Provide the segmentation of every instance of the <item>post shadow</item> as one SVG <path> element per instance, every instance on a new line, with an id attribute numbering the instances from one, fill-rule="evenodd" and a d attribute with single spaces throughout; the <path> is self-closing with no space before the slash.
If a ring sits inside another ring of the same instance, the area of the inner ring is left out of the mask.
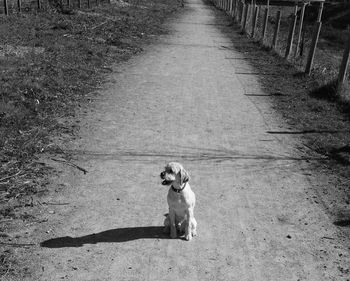
<path id="1" fill-rule="evenodd" d="M 68 236 L 55 238 L 44 241 L 40 243 L 40 247 L 53 248 L 76 247 L 80 247 L 86 244 L 109 243 L 118 243 L 130 241 L 140 239 L 169 239 L 169 235 L 163 233 L 164 227 L 160 226 L 149 226 L 147 227 L 137 227 L 121 228 L 113 229 L 105 231 L 99 233 L 95 233 L 79 237 L 72 237 Z"/>

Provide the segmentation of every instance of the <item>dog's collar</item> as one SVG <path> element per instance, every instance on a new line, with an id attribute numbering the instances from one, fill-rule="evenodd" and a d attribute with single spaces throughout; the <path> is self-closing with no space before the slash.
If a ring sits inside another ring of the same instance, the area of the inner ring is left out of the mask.
<path id="1" fill-rule="evenodd" d="M 186 187 L 186 183 L 185 183 L 182 188 L 177 189 L 176 187 L 175 189 L 173 185 L 171 185 L 171 187 L 174 192 L 179 193 Z"/>

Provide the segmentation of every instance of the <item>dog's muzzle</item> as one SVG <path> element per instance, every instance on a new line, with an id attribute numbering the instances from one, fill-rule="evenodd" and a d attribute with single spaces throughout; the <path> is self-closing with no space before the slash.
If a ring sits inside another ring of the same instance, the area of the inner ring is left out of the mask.
<path id="1" fill-rule="evenodd" d="M 165 171 L 163 171 L 162 173 L 161 171 L 160 178 L 163 179 L 162 184 L 163 185 L 170 185 L 173 181 L 174 180 L 168 179 L 166 178 L 166 174 L 167 175 Z"/>

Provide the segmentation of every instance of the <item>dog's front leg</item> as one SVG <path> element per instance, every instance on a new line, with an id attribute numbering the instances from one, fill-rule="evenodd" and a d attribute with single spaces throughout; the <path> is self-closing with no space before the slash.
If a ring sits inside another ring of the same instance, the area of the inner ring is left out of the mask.
<path id="1" fill-rule="evenodd" d="M 193 208 L 190 208 L 186 210 L 186 215 L 187 217 L 185 231 L 185 239 L 188 241 L 192 239 L 192 220 L 194 219 L 194 215 Z"/>
<path id="2" fill-rule="evenodd" d="M 169 214 L 170 228 L 170 236 L 171 238 L 175 238 L 177 237 L 176 222 L 176 218 L 175 211 L 173 210 L 169 210 Z"/>

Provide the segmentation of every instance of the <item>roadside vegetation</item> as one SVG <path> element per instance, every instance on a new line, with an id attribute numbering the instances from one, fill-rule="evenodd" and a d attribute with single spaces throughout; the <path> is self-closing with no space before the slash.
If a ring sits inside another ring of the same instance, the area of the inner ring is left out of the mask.
<path id="1" fill-rule="evenodd" d="M 162 23 L 181 6 L 180 1 L 168 0 L 151 0 L 121 1 L 107 3 L 88 9 L 64 9 L 60 6 L 52 7 L 41 12 L 32 12 L 0 17 L 0 189 L 0 237 L 7 239 L 7 234 L 12 222 L 19 221 L 33 220 L 32 216 L 26 215 L 25 208 L 33 207 L 36 201 L 32 199 L 46 192 L 47 175 L 56 172 L 40 160 L 41 155 L 58 155 L 65 160 L 68 156 L 52 139 L 70 140 L 80 126 L 76 123 L 66 121 L 73 119 L 77 108 L 82 107 L 89 103 L 105 74 L 112 71 L 110 67 L 114 63 L 124 61 L 143 50 L 143 46 L 153 40 L 158 35 L 166 32 Z M 0 253 L 0 278 L 12 273 L 11 251 Z"/>
<path id="2" fill-rule="evenodd" d="M 295 148 L 311 158 L 315 157 L 318 161 L 311 161 L 313 170 L 305 171 L 306 177 L 310 177 L 310 189 L 314 195 L 304 194 L 314 204 L 320 204 L 334 223 L 345 236 L 350 237 L 350 168 L 350 90 L 345 87 L 340 96 L 335 93 L 335 83 L 345 43 L 349 35 L 348 25 L 350 24 L 350 17 L 334 16 L 338 15 L 344 15 L 344 10 L 332 13 L 331 17 L 327 18 L 327 6 L 326 8 L 323 29 L 316 53 L 312 74 L 308 76 L 303 71 L 303 62 L 291 58 L 287 60 L 283 57 L 284 52 L 272 50 L 269 46 L 263 45 L 240 32 L 241 28 L 228 17 L 216 20 L 223 26 L 223 32 L 234 37 L 241 33 L 241 42 L 233 47 L 243 53 L 247 61 L 260 73 L 259 81 L 266 93 L 266 97 L 251 97 L 251 101 L 259 108 L 260 99 L 268 99 L 277 113 L 281 116 L 289 130 L 283 131 L 274 130 L 273 134 L 278 141 L 284 142 L 287 137 L 289 143 L 294 138 L 299 145 Z M 281 23 L 280 44 L 281 50 L 285 50 L 283 44 L 288 36 L 288 6 L 283 12 L 286 16 Z M 313 18 L 312 12 L 310 17 L 306 19 L 306 34 L 312 27 Z M 323 184 L 314 185 L 312 179 L 317 177 L 324 180 Z M 339 20 L 342 24 L 338 25 Z"/>

